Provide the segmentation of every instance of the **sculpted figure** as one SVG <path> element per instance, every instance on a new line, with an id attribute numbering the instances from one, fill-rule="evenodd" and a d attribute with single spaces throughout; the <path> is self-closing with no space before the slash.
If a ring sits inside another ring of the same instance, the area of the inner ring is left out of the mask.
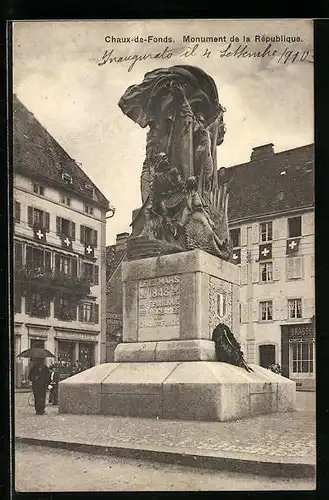
<path id="1" fill-rule="evenodd" d="M 223 119 L 224 108 L 219 104 L 217 89 L 213 79 L 200 69 L 192 66 L 175 66 L 168 68 L 155 70 L 146 74 L 142 83 L 128 88 L 118 103 L 124 113 L 143 128 L 148 127 L 146 150 L 146 155 L 141 174 L 141 185 L 142 207 L 133 225 L 133 235 L 138 224 L 143 226 L 138 240 L 131 239 L 131 249 L 135 245 L 140 255 L 168 253 L 196 248 L 202 249 L 227 260 L 232 258 L 232 249 L 229 242 L 227 211 L 228 205 L 228 184 L 224 168 L 218 175 L 216 148 L 223 142 L 225 131 Z"/>

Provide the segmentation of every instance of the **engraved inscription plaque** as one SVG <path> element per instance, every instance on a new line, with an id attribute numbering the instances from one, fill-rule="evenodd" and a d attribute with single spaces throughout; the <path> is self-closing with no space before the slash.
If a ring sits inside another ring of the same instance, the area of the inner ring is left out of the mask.
<path id="1" fill-rule="evenodd" d="M 179 275 L 174 275 L 143 280 L 139 281 L 138 292 L 138 339 L 143 341 L 152 340 L 166 340 L 179 338 L 180 288 L 180 279 Z"/>

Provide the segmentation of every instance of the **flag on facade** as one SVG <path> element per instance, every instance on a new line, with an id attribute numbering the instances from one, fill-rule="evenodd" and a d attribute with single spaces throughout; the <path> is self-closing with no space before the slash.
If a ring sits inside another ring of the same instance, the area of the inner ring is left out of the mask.
<path id="1" fill-rule="evenodd" d="M 286 254 L 290 254 L 298 252 L 299 246 L 300 238 L 293 238 L 286 241 Z"/>
<path id="2" fill-rule="evenodd" d="M 62 247 L 68 250 L 72 250 L 72 239 L 67 236 L 63 234 L 62 233 L 61 239 L 62 243 Z"/>
<path id="3" fill-rule="evenodd" d="M 36 240 L 45 242 L 46 240 L 46 231 L 42 228 L 38 226 L 35 226 L 33 227 L 34 237 Z"/>
<path id="4" fill-rule="evenodd" d="M 234 248 L 232 257 L 234 265 L 235 264 L 240 264 L 241 262 L 241 249 L 235 249 Z"/>
<path id="5" fill-rule="evenodd" d="M 94 258 L 94 247 L 92 245 L 88 244 L 89 245 L 85 245 L 85 256 L 90 258 Z"/>
<path id="6" fill-rule="evenodd" d="M 272 257 L 272 244 L 270 243 L 265 244 L 259 245 L 259 260 L 271 259 Z"/>

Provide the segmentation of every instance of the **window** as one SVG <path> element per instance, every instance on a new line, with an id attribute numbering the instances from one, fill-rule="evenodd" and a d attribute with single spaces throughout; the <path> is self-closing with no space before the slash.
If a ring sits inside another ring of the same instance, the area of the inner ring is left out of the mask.
<path id="1" fill-rule="evenodd" d="M 93 207 L 89 205 L 84 205 L 84 212 L 88 214 L 92 214 L 91 215 L 93 214 Z"/>
<path id="2" fill-rule="evenodd" d="M 22 267 L 23 263 L 23 244 L 20 242 L 15 242 L 14 251 L 14 262 L 15 268 L 16 270 Z"/>
<path id="3" fill-rule="evenodd" d="M 293 319 L 302 318 L 302 301 L 299 297 L 298 299 L 289 299 L 288 302 L 288 315 L 289 319 Z"/>
<path id="4" fill-rule="evenodd" d="M 56 217 L 56 234 L 59 236 L 65 236 L 75 241 L 75 224 L 74 222 L 64 218 L 57 216 Z"/>
<path id="5" fill-rule="evenodd" d="M 22 299 L 22 294 L 20 289 L 15 288 L 14 299 L 14 309 L 15 313 L 21 313 Z"/>
<path id="6" fill-rule="evenodd" d="M 263 263 L 260 263 L 260 270 L 261 282 L 268 282 L 273 280 L 273 263 L 271 262 L 267 262 Z"/>
<path id="7" fill-rule="evenodd" d="M 297 237 L 301 236 L 301 216 L 297 216 L 297 217 L 288 218 L 288 237 L 291 238 Z"/>
<path id="8" fill-rule="evenodd" d="M 31 316 L 43 318 L 50 316 L 50 299 L 42 293 L 38 292 L 39 293 L 33 293 L 26 296 L 26 303 L 25 312 Z"/>
<path id="9" fill-rule="evenodd" d="M 287 257 L 286 263 L 287 279 L 295 279 L 302 278 L 303 265 L 303 261 L 301 256 L 297 257 L 293 257 Z"/>
<path id="10" fill-rule="evenodd" d="M 240 228 L 238 228 L 230 230 L 230 236 L 233 248 L 242 246 L 241 245 L 241 232 Z"/>
<path id="11" fill-rule="evenodd" d="M 93 245 L 95 248 L 97 245 L 97 231 L 89 227 L 82 225 L 80 227 L 80 241 L 82 244 L 89 245 Z"/>
<path id="12" fill-rule="evenodd" d="M 72 176 L 70 174 L 66 173 L 62 173 L 62 179 L 65 184 L 72 184 L 73 182 Z"/>
<path id="13" fill-rule="evenodd" d="M 77 312 L 77 306 L 76 302 L 73 297 L 63 294 L 64 295 L 57 296 L 55 300 L 54 314 L 57 319 L 67 321 L 72 321 L 76 320 Z"/>
<path id="14" fill-rule="evenodd" d="M 314 360 L 315 356 L 314 341 L 306 342 L 295 342 L 290 344 L 290 350 L 292 362 L 292 372 L 295 374 L 310 373 L 310 374 L 314 372 Z"/>
<path id="15" fill-rule="evenodd" d="M 76 277 L 77 275 L 77 259 L 68 255 L 60 254 L 55 253 L 55 269 L 56 273 L 63 274 L 67 276 Z"/>
<path id="16" fill-rule="evenodd" d="M 83 263 L 83 277 L 90 282 L 96 285 L 100 284 L 99 283 L 99 267 L 90 263 Z"/>
<path id="17" fill-rule="evenodd" d="M 33 184 L 33 189 L 34 193 L 38 194 L 42 196 L 44 195 L 44 187 L 42 185 L 38 184 Z"/>
<path id="18" fill-rule="evenodd" d="M 21 211 L 21 204 L 17 201 L 15 201 L 14 206 L 14 221 L 18 223 L 20 223 L 20 219 L 21 219 L 20 215 Z"/>
<path id="19" fill-rule="evenodd" d="M 28 226 L 32 227 L 37 226 L 42 228 L 47 232 L 49 232 L 50 226 L 50 214 L 39 209 L 29 206 L 28 209 Z"/>
<path id="20" fill-rule="evenodd" d="M 260 224 L 260 240 L 263 242 L 271 241 L 272 239 L 272 221 L 269 222 L 261 223 Z"/>
<path id="21" fill-rule="evenodd" d="M 68 196 L 61 195 L 60 198 L 61 203 L 68 206 L 71 206 L 71 198 L 67 197 Z"/>
<path id="22" fill-rule="evenodd" d="M 84 303 L 79 305 L 79 321 L 83 322 L 92 323 L 98 323 L 99 321 L 99 308 L 98 304 L 92 303 Z"/>
<path id="23" fill-rule="evenodd" d="M 273 301 L 264 301 L 260 302 L 260 320 L 263 321 L 269 321 L 273 319 L 272 302 Z"/>
<path id="24" fill-rule="evenodd" d="M 51 252 L 37 247 L 33 247 L 27 244 L 26 249 L 26 266 L 32 269 L 51 270 Z"/>
<path id="25" fill-rule="evenodd" d="M 94 189 L 92 185 L 90 184 L 85 184 L 85 189 L 87 192 L 89 196 L 93 197 L 94 193 Z"/>

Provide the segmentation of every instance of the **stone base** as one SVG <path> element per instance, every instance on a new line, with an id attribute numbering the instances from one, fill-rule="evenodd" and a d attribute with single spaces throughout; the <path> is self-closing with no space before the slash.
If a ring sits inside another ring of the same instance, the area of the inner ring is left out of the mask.
<path id="1" fill-rule="evenodd" d="M 59 413 L 94 414 L 171 419 L 214 421 L 231 421 L 268 413 L 294 411 L 295 405 L 296 386 L 294 382 L 259 366 L 251 365 L 254 372 L 249 373 L 242 368 L 224 363 L 199 361 L 193 362 L 109 363 L 98 365 L 61 382 L 59 392 Z"/>
<path id="2" fill-rule="evenodd" d="M 123 343 L 119 344 L 115 351 L 115 362 L 149 362 L 188 361 L 216 361 L 215 346 L 214 342 L 209 340 L 172 340 L 170 341 Z"/>

